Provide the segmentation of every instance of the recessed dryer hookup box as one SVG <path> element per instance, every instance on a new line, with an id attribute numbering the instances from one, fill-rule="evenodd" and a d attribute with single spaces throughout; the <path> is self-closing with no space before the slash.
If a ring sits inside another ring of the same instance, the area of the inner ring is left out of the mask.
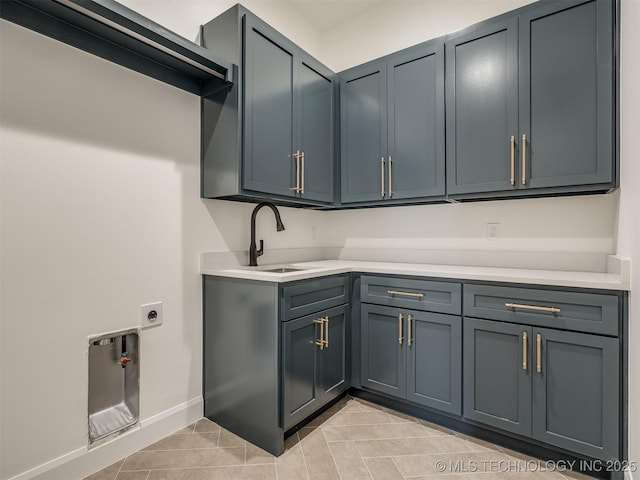
<path id="1" fill-rule="evenodd" d="M 88 422 L 88 434 L 90 446 L 111 436 L 120 433 L 136 424 L 139 418 L 139 337 L 136 330 L 128 330 L 95 337 L 89 339 L 88 359 L 89 363 Z"/>

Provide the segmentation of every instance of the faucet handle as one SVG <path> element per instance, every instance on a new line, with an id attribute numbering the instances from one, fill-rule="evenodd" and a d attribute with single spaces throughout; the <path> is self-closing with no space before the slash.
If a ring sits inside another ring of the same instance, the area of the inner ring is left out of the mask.
<path id="1" fill-rule="evenodd" d="M 260 247 L 256 252 L 256 257 L 262 256 L 264 252 L 263 251 L 264 243 L 262 239 L 260 241 Z"/>

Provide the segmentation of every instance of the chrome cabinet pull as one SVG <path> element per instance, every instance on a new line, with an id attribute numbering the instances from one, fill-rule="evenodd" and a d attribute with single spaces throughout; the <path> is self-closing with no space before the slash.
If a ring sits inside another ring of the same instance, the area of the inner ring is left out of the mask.
<path id="1" fill-rule="evenodd" d="M 522 134 L 522 146 L 521 144 L 522 151 L 522 177 L 521 179 L 522 185 L 526 185 L 526 134 Z"/>
<path id="2" fill-rule="evenodd" d="M 381 195 L 383 199 L 385 196 L 385 186 L 384 179 L 385 161 L 384 157 L 381 157 Z"/>
<path id="3" fill-rule="evenodd" d="M 315 340 L 315 345 L 319 346 L 321 351 L 322 350 L 323 350 L 325 345 L 324 332 L 324 319 L 316 319 L 312 321 L 317 324 L 320 324 L 320 340 Z"/>
<path id="4" fill-rule="evenodd" d="M 300 161 L 301 155 L 299 151 L 296 151 L 296 152 L 293 156 L 295 160 L 296 168 L 296 186 L 290 189 L 297 193 L 301 193 L 300 184 Z"/>
<path id="5" fill-rule="evenodd" d="M 522 366 L 523 370 L 527 371 L 527 340 L 528 342 L 527 336 L 527 332 L 523 332 L 522 335 L 522 340 L 523 344 L 522 351 Z"/>
<path id="6" fill-rule="evenodd" d="M 407 345 L 410 346 L 412 345 L 412 322 L 413 318 L 412 315 L 408 315 L 407 319 L 408 331 L 408 336 Z"/>
<path id="7" fill-rule="evenodd" d="M 393 160 L 391 156 L 389 156 L 388 159 L 388 197 L 391 198 L 393 194 L 392 185 L 392 168 Z"/>
<path id="8" fill-rule="evenodd" d="M 422 293 L 405 292 L 392 290 L 388 290 L 387 293 L 390 295 L 401 295 L 405 296 L 414 297 L 422 299 L 425 295 Z"/>
<path id="9" fill-rule="evenodd" d="M 517 308 L 530 310 L 547 312 L 552 313 L 558 313 L 561 311 L 559 308 L 553 307 L 540 306 L 528 305 L 512 303 L 504 303 L 505 307 L 510 308 Z"/>
<path id="10" fill-rule="evenodd" d="M 512 135 L 510 138 L 510 183 L 511 185 L 515 185 L 515 136 Z"/>
<path id="11" fill-rule="evenodd" d="M 305 155 L 303 151 L 301 154 L 301 172 L 300 193 L 304 195 L 305 175 Z"/>
<path id="12" fill-rule="evenodd" d="M 325 334 L 324 343 L 326 348 L 330 347 L 329 346 L 329 317 L 327 316 L 322 319 L 325 326 Z"/>
<path id="13" fill-rule="evenodd" d="M 403 341 L 403 335 L 402 337 L 403 327 L 402 329 L 403 318 L 404 318 L 402 313 L 401 312 L 398 316 L 398 339 L 399 345 L 402 345 Z"/>
<path id="14" fill-rule="evenodd" d="M 538 373 L 542 373 L 541 345 L 542 341 L 541 338 L 541 334 L 537 334 L 536 342 L 537 344 L 537 353 L 536 372 Z"/>

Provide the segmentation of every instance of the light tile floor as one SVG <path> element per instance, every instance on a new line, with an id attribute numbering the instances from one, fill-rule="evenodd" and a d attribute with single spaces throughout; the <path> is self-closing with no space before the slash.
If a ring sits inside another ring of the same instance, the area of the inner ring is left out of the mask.
<path id="1" fill-rule="evenodd" d="M 284 454 L 276 458 L 208 420 L 203 419 L 90 476 L 84 480 L 362 480 L 488 480 L 562 480 L 588 477 L 572 472 L 557 472 L 554 468 L 544 469 L 545 462 L 352 397 L 346 397 L 286 440 Z"/>

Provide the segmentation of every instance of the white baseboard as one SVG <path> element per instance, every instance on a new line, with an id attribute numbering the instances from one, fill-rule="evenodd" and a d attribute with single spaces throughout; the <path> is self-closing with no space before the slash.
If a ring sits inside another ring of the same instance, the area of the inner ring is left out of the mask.
<path id="1" fill-rule="evenodd" d="M 82 447 L 15 476 L 7 480 L 80 480 L 155 442 L 196 421 L 203 416 L 203 401 L 200 396 L 144 420 L 140 421 L 138 425 L 109 441 L 89 450 L 88 447 Z"/>

